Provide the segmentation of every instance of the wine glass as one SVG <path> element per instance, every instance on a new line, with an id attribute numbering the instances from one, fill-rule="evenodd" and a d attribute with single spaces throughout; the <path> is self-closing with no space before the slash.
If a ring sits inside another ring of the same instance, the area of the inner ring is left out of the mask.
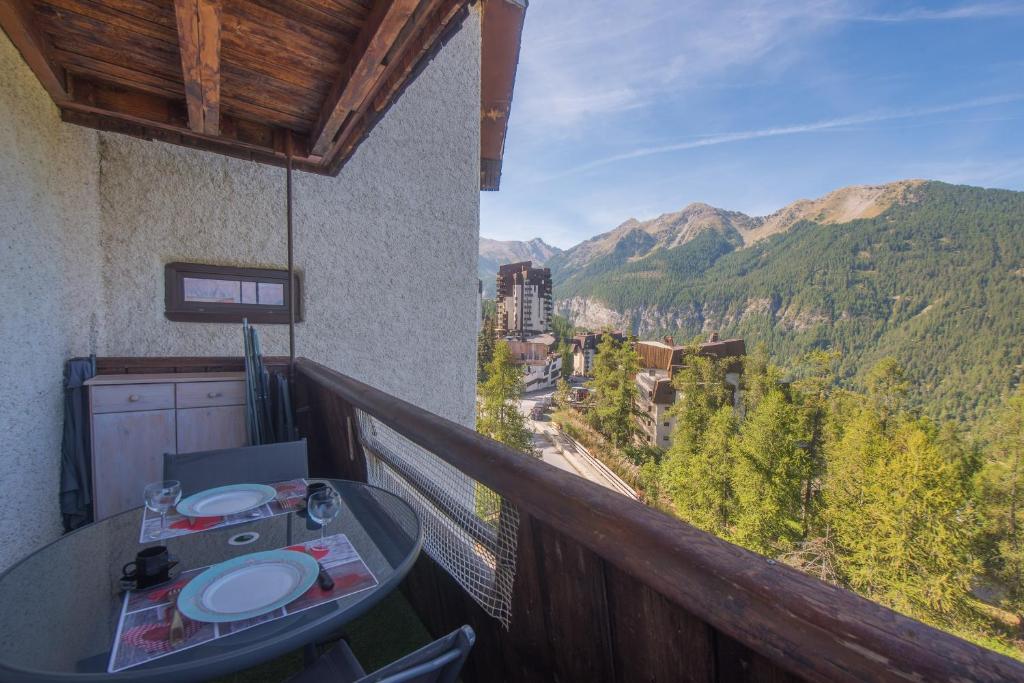
<path id="1" fill-rule="evenodd" d="M 314 545 L 313 549 L 326 551 L 327 547 L 325 541 L 327 525 L 337 517 L 340 511 L 341 503 L 339 494 L 333 487 L 329 487 L 319 490 L 310 495 L 307 505 L 307 513 L 311 520 L 321 525 L 321 533 L 319 545 Z"/>
<path id="2" fill-rule="evenodd" d="M 166 513 L 180 501 L 182 494 L 180 481 L 168 480 L 148 484 L 144 490 L 144 498 L 146 507 L 152 511 L 161 515 L 161 532 L 166 528 Z"/>

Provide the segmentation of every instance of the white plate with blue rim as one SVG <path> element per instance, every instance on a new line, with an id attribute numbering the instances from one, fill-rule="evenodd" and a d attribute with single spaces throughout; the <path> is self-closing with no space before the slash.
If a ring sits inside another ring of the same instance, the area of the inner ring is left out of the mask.
<path id="1" fill-rule="evenodd" d="M 223 516 L 238 514 L 264 505 L 275 499 L 277 492 L 273 487 L 262 484 L 236 484 L 213 488 L 196 493 L 180 501 L 176 507 L 178 513 L 191 518 Z"/>
<path id="2" fill-rule="evenodd" d="M 319 563 L 307 553 L 290 550 L 274 550 L 243 555 L 213 566 L 190 581 L 181 592 L 176 605 L 183 615 L 196 621 L 223 623 L 254 618 L 281 608 L 303 595 L 316 581 L 319 571 Z"/>

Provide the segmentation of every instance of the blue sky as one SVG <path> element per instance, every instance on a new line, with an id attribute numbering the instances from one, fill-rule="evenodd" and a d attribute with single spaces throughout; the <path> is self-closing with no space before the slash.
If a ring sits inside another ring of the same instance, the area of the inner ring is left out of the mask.
<path id="1" fill-rule="evenodd" d="M 817 197 L 841 186 L 915 178 L 1024 190 L 1024 0 L 947 2 L 934 0 L 532 0 L 527 16 L 499 193 L 482 193 L 481 235 L 498 239 L 538 238 L 566 248 L 631 218 L 647 219 L 697 201 L 762 216 L 796 199 Z"/>

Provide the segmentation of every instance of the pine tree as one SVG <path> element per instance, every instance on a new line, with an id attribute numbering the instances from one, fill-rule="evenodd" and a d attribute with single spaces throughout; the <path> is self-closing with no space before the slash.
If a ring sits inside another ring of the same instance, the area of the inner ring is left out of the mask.
<path id="1" fill-rule="evenodd" d="M 890 402 L 865 406 L 834 449 L 825 491 L 826 517 L 835 536 L 840 574 L 851 588 L 868 597 L 907 614 L 936 623 L 951 624 L 967 613 L 968 584 L 977 566 L 971 555 L 970 540 L 971 516 L 955 464 L 944 454 L 931 424 L 900 414 L 886 414 Z"/>
<path id="2" fill-rule="evenodd" d="M 737 437 L 733 485 L 736 497 L 734 540 L 745 547 L 773 556 L 790 549 L 802 538 L 803 485 L 809 475 L 810 467 L 806 450 L 799 447 L 801 439 L 799 414 L 779 387 L 765 392 L 752 411 L 747 414 Z"/>
<path id="3" fill-rule="evenodd" d="M 830 406 L 835 377 L 834 366 L 840 357 L 838 353 L 818 350 L 805 354 L 800 367 L 801 378 L 793 386 L 793 398 L 799 412 L 800 430 L 806 440 L 797 445 L 805 450 L 808 460 L 807 476 L 803 483 L 801 520 L 802 524 L 802 534 L 806 538 L 814 531 L 813 526 L 820 504 L 819 488 L 826 464 L 825 448 L 830 435 Z"/>
<path id="4" fill-rule="evenodd" d="M 989 429 L 987 455 L 984 465 L 977 477 L 976 483 L 986 569 L 1007 590 L 1006 607 L 1024 615 L 1024 387 L 1007 402 L 1004 409 L 997 413 Z"/>
<path id="5" fill-rule="evenodd" d="M 567 343 L 563 343 L 559 350 L 561 357 L 561 366 L 560 377 L 565 381 L 573 375 L 573 350 L 571 345 Z"/>
<path id="6" fill-rule="evenodd" d="M 724 405 L 711 414 L 705 425 L 699 442 L 675 442 L 663 460 L 659 486 L 668 496 L 677 515 L 694 526 L 728 539 L 735 505 L 732 488 L 733 452 L 737 422 L 734 410 L 730 405 Z M 687 428 L 684 433 L 693 433 Z"/>
<path id="7" fill-rule="evenodd" d="M 556 406 L 561 409 L 566 409 L 570 407 L 570 401 L 571 387 L 567 381 L 563 378 L 558 380 L 553 398 L 553 400 Z"/>
<path id="8" fill-rule="evenodd" d="M 483 324 L 478 339 L 477 378 L 478 385 L 486 382 L 488 375 L 488 366 L 491 362 L 494 356 L 495 344 L 495 317 L 492 315 L 483 317 Z"/>
<path id="9" fill-rule="evenodd" d="M 677 371 L 672 381 L 678 395 L 671 410 L 675 420 L 671 446 L 662 461 L 658 487 L 668 498 L 676 514 L 697 527 L 725 537 L 730 524 L 732 505 L 732 440 L 738 424 L 731 404 L 731 390 L 724 382 L 725 368 L 721 361 L 698 356 L 691 349 L 685 366 Z"/>
<path id="10" fill-rule="evenodd" d="M 532 437 L 525 420 L 519 409 L 519 402 L 523 389 L 523 370 L 512 362 L 509 344 L 503 340 L 496 343 L 492 361 L 486 365 L 487 380 L 480 385 L 477 424 L 477 431 L 493 439 L 523 452 L 532 453 Z"/>
<path id="11" fill-rule="evenodd" d="M 592 422 L 616 447 L 623 447 L 629 444 L 636 429 L 634 421 L 634 402 L 637 395 L 636 375 L 639 371 L 639 358 L 631 341 L 617 342 L 611 333 L 606 333 L 598 347 L 594 362 L 593 377 L 590 385 L 594 393 L 594 405 L 591 411 Z"/>

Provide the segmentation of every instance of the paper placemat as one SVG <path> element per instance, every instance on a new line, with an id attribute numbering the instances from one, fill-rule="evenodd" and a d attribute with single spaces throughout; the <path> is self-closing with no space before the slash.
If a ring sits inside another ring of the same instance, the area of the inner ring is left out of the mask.
<path id="1" fill-rule="evenodd" d="M 168 513 L 166 529 L 161 529 L 161 516 L 144 507 L 140 531 L 139 543 L 145 544 L 184 535 L 248 522 L 291 512 L 304 507 L 305 503 L 307 484 L 305 478 L 270 484 L 277 492 L 276 498 L 265 505 L 235 515 L 189 518 L 179 514 L 176 510 Z"/>
<path id="2" fill-rule="evenodd" d="M 261 616 L 241 621 L 217 624 L 197 622 L 182 616 L 185 628 L 185 641 L 172 649 L 168 637 L 172 614 L 167 599 L 168 592 L 175 588 L 182 588 L 209 567 L 204 567 L 186 571 L 169 583 L 148 589 L 128 591 L 125 596 L 108 666 L 108 673 L 120 671 L 248 629 L 260 624 L 303 611 L 378 586 L 378 581 L 344 533 L 326 537 L 327 552 L 306 550 L 317 541 L 287 547 L 291 550 L 307 551 L 320 561 L 334 581 L 334 589 L 325 592 L 316 583 L 304 594 L 284 607 Z"/>

